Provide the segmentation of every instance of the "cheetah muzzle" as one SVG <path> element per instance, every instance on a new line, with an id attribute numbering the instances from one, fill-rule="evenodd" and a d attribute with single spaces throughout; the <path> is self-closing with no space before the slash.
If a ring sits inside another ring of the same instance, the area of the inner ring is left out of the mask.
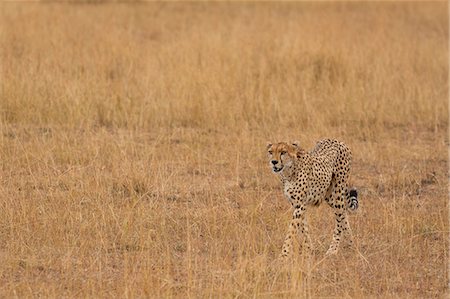
<path id="1" fill-rule="evenodd" d="M 272 171 L 273 169 L 273 172 L 277 173 L 281 171 L 283 168 L 284 167 L 281 167 L 273 166 Z"/>

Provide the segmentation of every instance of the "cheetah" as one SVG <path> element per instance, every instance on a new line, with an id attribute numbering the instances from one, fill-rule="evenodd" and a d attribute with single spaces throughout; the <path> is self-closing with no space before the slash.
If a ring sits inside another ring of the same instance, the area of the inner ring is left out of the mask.
<path id="1" fill-rule="evenodd" d="M 284 194 L 294 209 L 282 250 L 281 257 L 286 257 L 290 255 L 293 244 L 293 239 L 297 233 L 304 236 L 304 245 L 309 251 L 311 243 L 305 213 L 308 206 L 318 206 L 324 201 L 334 210 L 335 218 L 335 227 L 332 242 L 325 255 L 336 254 L 343 233 L 351 245 L 352 241 L 347 215 L 347 211 L 355 211 L 358 207 L 358 194 L 356 189 L 348 189 L 348 182 L 352 156 L 349 148 L 342 142 L 330 139 L 323 139 L 316 144 L 312 151 L 307 152 L 299 146 L 298 142 L 290 143 L 282 142 L 273 144 L 268 143 L 267 148 L 270 166 L 275 174 L 279 176 L 284 188 Z"/>

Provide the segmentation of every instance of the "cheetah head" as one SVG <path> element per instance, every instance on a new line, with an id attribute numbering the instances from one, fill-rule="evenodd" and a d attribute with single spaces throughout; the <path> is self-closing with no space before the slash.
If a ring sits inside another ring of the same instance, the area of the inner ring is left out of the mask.
<path id="1" fill-rule="evenodd" d="M 291 167 L 293 163 L 296 158 L 299 144 L 298 142 L 288 143 L 284 142 L 274 143 L 275 144 L 269 143 L 267 144 L 267 148 L 269 160 L 269 164 L 273 171 L 273 172 L 278 173 L 284 169 Z"/>

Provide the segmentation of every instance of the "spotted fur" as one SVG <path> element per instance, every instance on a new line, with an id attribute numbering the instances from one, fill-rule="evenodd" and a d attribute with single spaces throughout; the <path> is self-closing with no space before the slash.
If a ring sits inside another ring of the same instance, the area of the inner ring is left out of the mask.
<path id="1" fill-rule="evenodd" d="M 352 240 L 346 212 L 358 209 L 358 195 L 356 189 L 347 190 L 352 157 L 350 149 L 342 142 L 330 139 L 325 139 L 318 142 L 311 152 L 307 152 L 300 147 L 298 142 L 292 143 L 282 142 L 268 145 L 269 162 L 273 172 L 279 175 L 284 188 L 284 194 L 293 207 L 293 214 L 283 246 L 281 255 L 285 257 L 290 255 L 295 235 L 299 233 L 305 237 L 305 246 L 309 249 L 311 243 L 305 213 L 309 206 L 319 206 L 324 200 L 334 211 L 336 224 L 331 245 L 326 254 L 333 254 L 337 253 L 340 241 L 344 233 L 351 244 Z"/>

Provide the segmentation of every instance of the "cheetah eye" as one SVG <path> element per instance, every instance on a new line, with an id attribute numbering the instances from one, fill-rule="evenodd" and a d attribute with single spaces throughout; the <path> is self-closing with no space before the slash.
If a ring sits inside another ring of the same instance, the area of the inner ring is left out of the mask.
<path id="1" fill-rule="evenodd" d="M 271 156 L 273 153 L 271 150 L 267 152 L 270 154 Z"/>
<path id="2" fill-rule="evenodd" d="M 286 151 L 282 151 L 281 154 L 282 155 L 286 154 Z"/>

